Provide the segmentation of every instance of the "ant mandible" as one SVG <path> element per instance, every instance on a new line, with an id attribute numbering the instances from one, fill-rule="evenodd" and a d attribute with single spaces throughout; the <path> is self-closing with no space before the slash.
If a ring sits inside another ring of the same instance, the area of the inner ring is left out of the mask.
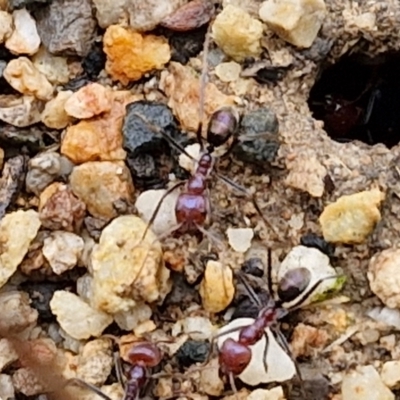
<path id="1" fill-rule="evenodd" d="M 309 270 L 303 267 L 295 268 L 287 272 L 280 281 L 276 293 L 272 286 L 272 268 L 271 251 L 268 250 L 268 285 L 269 297 L 265 304 L 261 301 L 243 275 L 237 274 L 243 284 L 251 299 L 259 308 L 258 316 L 251 324 L 240 326 L 223 331 L 213 338 L 213 342 L 217 339 L 218 356 L 221 372 L 227 375 L 232 389 L 236 392 L 234 378 L 243 373 L 252 360 L 252 352 L 251 347 L 265 337 L 266 341 L 263 356 L 264 369 L 268 372 L 267 355 L 269 342 L 266 330 L 269 329 L 273 336 L 292 361 L 299 379 L 302 396 L 307 398 L 303 380 L 298 365 L 291 352 L 288 344 L 279 327 L 279 321 L 290 312 L 300 307 L 312 294 L 323 281 L 330 279 L 337 279 L 337 276 L 329 276 L 319 279 L 307 289 L 311 281 L 311 274 Z M 223 337 L 236 332 L 238 333 L 238 340 Z"/>

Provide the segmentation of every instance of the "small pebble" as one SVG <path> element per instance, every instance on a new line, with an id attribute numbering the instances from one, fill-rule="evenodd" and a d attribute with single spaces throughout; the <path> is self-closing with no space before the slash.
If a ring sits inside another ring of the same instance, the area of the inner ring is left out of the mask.
<path id="1" fill-rule="evenodd" d="M 50 303 L 51 310 L 56 317 L 59 324 L 72 338 L 80 340 L 89 338 L 92 336 L 96 337 L 100 336 L 106 327 L 112 323 L 112 317 L 101 311 L 96 310 L 83 301 L 79 296 L 69 292 L 60 290 L 55 292 Z"/>
<path id="2" fill-rule="evenodd" d="M 59 275 L 73 268 L 77 265 L 79 259 L 82 254 L 84 246 L 84 242 L 82 238 L 74 233 L 61 231 L 55 231 L 50 234 L 50 236 L 45 239 L 42 251 L 44 256 L 49 263 L 51 268 L 56 275 Z"/>
<path id="3" fill-rule="evenodd" d="M 400 361 L 396 360 L 392 360 L 394 361 L 388 361 L 384 363 L 381 372 L 381 377 L 384 384 L 391 389 L 397 389 L 400 385 Z"/>
<path id="4" fill-rule="evenodd" d="M 385 198 L 385 194 L 378 189 L 374 189 L 369 191 L 365 191 L 346 196 L 342 196 L 335 202 L 325 207 L 319 219 L 324 237 L 328 242 L 351 244 L 363 243 L 372 232 L 375 226 L 381 220 L 381 215 L 378 208 L 380 204 Z"/>
<path id="5" fill-rule="evenodd" d="M 17 392 L 21 393 L 26 396 L 33 396 L 38 395 L 45 392 L 46 389 L 38 379 L 34 372 L 31 369 L 23 367 L 14 372 L 12 378 L 12 382 L 14 387 Z"/>
<path id="6" fill-rule="evenodd" d="M 45 47 L 51 54 L 58 55 L 84 56 L 90 51 L 91 45 L 97 33 L 96 21 L 94 15 L 92 4 L 91 0 L 53 0 L 45 7 L 38 8 L 35 14 L 39 34 Z"/>
<path id="7" fill-rule="evenodd" d="M 84 203 L 76 197 L 66 185 L 57 182 L 50 185 L 41 193 L 39 201 L 39 215 L 42 225 L 46 228 L 52 230 L 65 230 L 69 232 L 79 232 L 81 226 L 86 212 L 86 207 Z"/>
<path id="8" fill-rule="evenodd" d="M 170 62 L 168 70 L 162 72 L 160 82 L 160 89 L 164 91 L 168 98 L 168 106 L 172 109 L 174 114 L 178 119 L 183 130 L 192 132 L 196 132 L 199 124 L 199 109 L 200 81 L 196 76 L 191 68 L 176 62 Z M 225 95 L 213 83 L 208 83 L 205 88 L 204 111 L 206 116 L 210 118 L 213 113 L 224 106 L 234 106 L 234 97 Z"/>
<path id="9" fill-rule="evenodd" d="M 74 92 L 70 91 L 60 91 L 56 96 L 56 97 L 46 103 L 45 107 L 41 115 L 41 120 L 47 127 L 55 129 L 62 129 L 68 126 L 74 119 L 68 115 L 65 110 L 65 104 Z"/>
<path id="10" fill-rule="evenodd" d="M 62 85 L 68 83 L 70 76 L 70 71 L 68 67 L 68 61 L 66 57 L 58 57 L 48 52 L 44 46 L 41 46 L 38 52 L 32 57 L 32 61 L 37 70 L 42 74 L 54 85 Z"/>
<path id="11" fill-rule="evenodd" d="M 28 171 L 26 177 L 26 188 L 28 192 L 32 192 L 38 195 L 51 183 L 60 176 L 62 169 L 62 162 L 59 153 L 55 152 L 42 152 L 29 160 L 28 167 Z"/>
<path id="12" fill-rule="evenodd" d="M 19 57 L 19 58 L 11 60 L 7 65 L 3 72 L 3 75 L 7 82 L 17 91 L 25 95 L 31 95 L 37 98 L 37 99 L 47 101 L 51 99 L 53 95 L 53 87 L 44 75 L 40 73 L 32 63 L 31 60 L 26 57 Z"/>
<path id="13" fill-rule="evenodd" d="M 208 354 L 210 350 L 210 346 L 207 342 L 191 340 L 187 340 L 179 349 L 176 355 L 178 361 L 180 365 L 186 368 L 193 364 L 198 363 L 203 363 L 207 358 Z"/>
<path id="14" fill-rule="evenodd" d="M 278 344 L 269 329 L 264 330 L 268 336 L 268 342 L 267 359 L 268 371 L 265 371 L 264 363 L 263 359 L 266 342 L 265 335 L 253 346 L 250 346 L 252 353 L 252 358 L 249 364 L 243 372 L 237 377 L 243 382 L 251 386 L 256 386 L 261 383 L 276 382 L 282 382 L 290 379 L 294 376 L 296 372 L 294 364 L 289 356 Z M 218 335 L 232 329 L 242 327 L 253 323 L 255 319 L 249 318 L 239 318 L 232 321 L 220 329 L 219 328 Z M 239 333 L 239 329 L 231 333 L 218 337 L 217 342 L 218 349 L 222 346 L 224 342 L 228 337 L 238 341 Z"/>
<path id="15" fill-rule="evenodd" d="M 188 157 L 183 153 L 179 155 L 179 165 L 187 171 L 194 175 L 197 164 L 194 160 L 199 160 L 201 152 L 201 147 L 199 143 L 194 143 L 185 147 L 185 151 L 191 156 L 195 159 L 193 160 Z"/>
<path id="16" fill-rule="evenodd" d="M 176 336 L 182 333 L 188 334 L 192 340 L 200 341 L 205 340 L 210 340 L 215 332 L 215 329 L 211 322 L 209 318 L 204 317 L 200 316 L 194 316 L 192 317 L 187 317 L 183 319 L 176 322 L 172 329 L 171 335 Z"/>
<path id="17" fill-rule="evenodd" d="M 0 341 L 0 373 L 4 370 L 11 364 L 15 361 L 18 360 L 18 355 L 15 350 L 12 343 L 7 339 L 5 338 L 1 338 Z"/>
<path id="18" fill-rule="evenodd" d="M 327 175 L 327 170 L 315 156 L 306 155 L 302 156 L 300 155 L 293 159 L 294 160 L 287 161 L 287 166 L 289 173 L 285 180 L 285 184 L 290 187 L 309 193 L 313 197 L 322 197 L 325 189 L 325 178 Z"/>
<path id="19" fill-rule="evenodd" d="M 151 226 L 152 231 L 158 235 L 164 234 L 177 225 L 177 222 L 175 214 L 175 208 L 179 193 L 179 189 L 177 189 L 169 194 L 163 201 L 155 219 Z M 167 191 L 163 189 L 158 190 L 150 190 L 142 192 L 137 199 L 135 205 L 139 215 L 145 222 L 149 222 L 162 197 Z"/>
<path id="20" fill-rule="evenodd" d="M 202 303 L 205 310 L 214 313 L 220 312 L 226 309 L 232 301 L 235 293 L 235 289 L 233 281 L 233 273 L 230 267 L 217 261 L 211 260 L 207 263 L 203 279 L 200 286 L 200 295 L 202 299 Z"/>
<path id="21" fill-rule="evenodd" d="M 143 77 L 144 74 L 155 69 L 161 69 L 169 61 L 171 56 L 169 46 L 167 41 L 163 36 L 147 35 L 142 35 L 141 33 L 130 30 L 118 25 L 111 25 L 106 31 L 103 38 L 104 50 L 107 55 L 106 70 L 113 80 L 119 80 L 123 85 L 127 85 L 131 81 L 136 81 Z"/>
<path id="22" fill-rule="evenodd" d="M 267 0 L 262 3 L 259 12 L 260 19 L 267 23 L 268 27 L 282 39 L 300 48 L 307 48 L 311 46 L 318 34 L 326 14 L 326 7 L 323 0 L 281 0 L 278 2 L 274 0 Z"/>
<path id="23" fill-rule="evenodd" d="M 212 27 L 212 37 L 220 48 L 229 56 L 238 62 L 242 61 L 247 57 L 258 57 L 262 50 L 260 42 L 263 35 L 263 27 L 260 21 L 250 16 L 247 12 L 240 8 L 228 4 L 216 18 Z"/>
<path id="24" fill-rule="evenodd" d="M 61 154 L 66 156 L 77 165 L 88 161 L 111 161 L 124 160 L 127 153 L 123 150 L 122 145 L 123 140 L 121 132 L 123 120 L 126 112 L 126 105 L 138 99 L 128 91 L 116 91 L 112 93 L 113 98 L 111 111 L 93 119 L 80 121 L 78 124 L 68 127 L 62 139 L 61 146 Z"/>
<path id="25" fill-rule="evenodd" d="M 385 305 L 391 308 L 400 308 L 400 249 L 396 248 L 391 248 L 374 255 L 370 260 L 367 275 L 371 289 Z"/>
<path id="26" fill-rule="evenodd" d="M 6 40 L 5 45 L 10 52 L 17 55 L 22 54 L 33 55 L 38 51 L 41 41 L 37 31 L 36 22 L 25 8 L 13 11 L 13 17 L 14 29 L 10 37 Z"/>
<path id="27" fill-rule="evenodd" d="M 38 213 L 33 210 L 26 210 L 28 211 L 19 210 L 5 215 L 4 217 L 0 222 L 0 240 L 2 251 L 0 255 L 0 289 L 14 273 L 28 251 L 29 246 L 35 237 L 41 225 Z"/>
<path id="28" fill-rule="evenodd" d="M 41 113 L 43 109 L 43 103 L 32 96 L 0 95 L 0 120 L 17 127 L 26 127 L 38 123 L 41 119 Z"/>
<path id="29" fill-rule="evenodd" d="M 2 43 L 12 34 L 13 30 L 13 19 L 11 15 L 8 12 L 0 10 L 0 44 Z"/>
<path id="30" fill-rule="evenodd" d="M 78 377 L 88 383 L 96 386 L 100 386 L 104 384 L 110 374 L 113 365 L 112 344 L 110 340 L 106 339 L 95 339 L 85 344 L 79 353 L 78 358 L 78 364 L 76 372 Z"/>
<path id="31" fill-rule="evenodd" d="M 226 233 L 227 233 L 229 243 L 233 250 L 242 253 L 246 252 L 250 248 L 252 240 L 254 236 L 254 231 L 250 228 L 228 228 Z"/>
<path id="32" fill-rule="evenodd" d="M 248 396 L 248 400 L 285 400 L 286 398 L 284 394 L 283 390 L 284 389 L 280 386 L 267 390 L 268 389 L 257 389 L 251 392 L 252 393 Z"/>
<path id="33" fill-rule="evenodd" d="M 179 8 L 173 13 L 169 15 L 161 21 L 160 25 L 174 31 L 184 32 L 196 29 L 209 22 L 214 12 L 214 5 L 207 0 L 193 0 Z"/>
<path id="34" fill-rule="evenodd" d="M 69 97 L 65 103 L 64 106 L 66 113 L 71 116 L 78 119 L 87 119 L 111 110 L 112 102 L 112 95 L 110 89 L 106 87 L 94 82 L 83 87 Z"/>
<path id="35" fill-rule="evenodd" d="M 215 73 L 222 82 L 233 82 L 239 79 L 239 77 L 241 70 L 241 66 L 237 63 L 232 61 L 230 62 L 221 63 L 215 67 Z"/>
<path id="36" fill-rule="evenodd" d="M 395 396 L 382 381 L 378 373 L 374 367 L 370 365 L 358 367 L 356 371 L 348 372 L 344 377 L 342 383 L 342 400 L 364 400 L 368 399 L 381 400 L 394 400 Z"/>
<path id="37" fill-rule="evenodd" d="M 113 314 L 128 311 L 140 301 L 145 301 L 151 303 L 163 299 L 170 290 L 169 271 L 163 264 L 161 246 L 153 232 L 149 229 L 143 241 L 142 237 L 147 225 L 144 221 L 133 215 L 116 217 L 102 232 L 99 243 L 94 247 L 91 257 L 91 262 L 93 270 L 93 297 L 90 301 L 96 308 Z"/>
<path id="38" fill-rule="evenodd" d="M 219 363 L 217 358 L 214 358 L 208 363 L 204 369 L 200 371 L 200 383 L 201 391 L 205 393 L 210 396 L 214 396 L 218 397 L 221 396 L 224 391 L 224 383 L 219 374 Z"/>
<path id="39" fill-rule="evenodd" d="M 280 281 L 288 271 L 299 268 L 306 268 L 311 274 L 311 279 L 304 291 L 306 291 L 320 279 L 327 277 L 334 277 L 336 278 L 324 280 L 307 299 L 301 305 L 306 305 L 316 301 L 320 301 L 324 299 L 324 296 L 327 292 L 340 290 L 344 283 L 344 278 L 337 275 L 335 269 L 331 266 L 329 257 L 317 249 L 303 246 L 295 246 L 287 255 L 279 267 L 277 274 L 277 280 Z M 293 300 L 295 302 L 297 298 Z"/>
<path id="40" fill-rule="evenodd" d="M 118 312 L 113 315 L 115 321 L 120 328 L 121 329 L 127 331 L 131 331 L 138 327 L 141 322 L 147 321 L 151 318 L 152 312 L 151 308 L 146 304 L 142 302 L 137 302 L 134 307 L 126 311 L 122 311 Z"/>
<path id="41" fill-rule="evenodd" d="M 10 375 L 4 374 L 0 374 L 0 398 L 3 400 L 11 400 L 16 398 L 15 395 L 15 390 L 13 385 L 12 378 Z"/>
<path id="42" fill-rule="evenodd" d="M 2 313 L 1 312 L 0 329 L 3 335 L 14 335 L 19 334 L 26 337 L 37 324 L 38 312 L 30 306 L 30 300 L 27 293 L 19 291 L 9 291 L 0 293 L 0 301 Z"/>
<path id="43" fill-rule="evenodd" d="M 133 197 L 134 189 L 130 173 L 128 169 L 123 162 L 114 162 L 102 161 L 100 162 L 88 162 L 74 168 L 70 176 L 70 183 L 72 192 L 85 204 L 88 210 L 94 217 L 101 218 L 110 219 L 118 215 L 118 210 L 116 207 L 117 201 L 127 205 L 133 203 Z"/>

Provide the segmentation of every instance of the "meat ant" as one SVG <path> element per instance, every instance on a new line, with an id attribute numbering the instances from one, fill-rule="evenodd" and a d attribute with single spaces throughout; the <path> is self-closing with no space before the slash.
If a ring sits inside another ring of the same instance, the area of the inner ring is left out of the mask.
<path id="1" fill-rule="evenodd" d="M 123 400 L 135 400 L 139 398 L 140 391 L 145 387 L 150 377 L 148 373 L 148 370 L 155 367 L 161 363 L 162 359 L 162 354 L 157 344 L 150 341 L 144 340 L 145 341 L 136 342 L 131 346 L 124 357 L 124 360 L 127 361 L 126 368 L 123 368 L 121 361 L 118 357 L 115 362 L 116 372 L 118 380 L 124 389 L 124 395 Z M 97 387 L 78 378 L 74 378 L 69 382 L 88 388 L 106 400 L 112 400 L 109 396 L 104 393 Z M 118 339 L 109 335 L 105 335 L 105 337 L 109 337 L 118 342 Z"/>
<path id="2" fill-rule="evenodd" d="M 229 139 L 233 137 L 237 131 L 239 123 L 239 114 L 231 107 L 223 107 L 214 112 L 209 121 L 206 132 L 207 147 L 204 145 L 203 130 L 204 101 L 207 70 L 207 57 L 210 39 L 210 24 L 204 44 L 203 59 L 203 66 L 200 81 L 199 108 L 199 124 L 196 133 L 197 142 L 200 146 L 200 155 L 198 160 L 190 154 L 178 143 L 164 131 L 151 123 L 139 113 L 135 114 L 155 133 L 160 134 L 175 148 L 197 165 L 194 172 L 187 181 L 178 182 L 168 189 L 159 200 L 149 220 L 146 228 L 142 236 L 142 241 L 154 222 L 165 198 L 180 187 L 185 186 L 176 201 L 175 209 L 176 225 L 162 235 L 163 237 L 173 233 L 195 233 L 200 232 L 216 240 L 203 227 L 208 221 L 211 209 L 209 196 L 207 192 L 207 186 L 210 176 L 213 175 L 251 200 L 257 212 L 274 233 L 276 233 L 273 227 L 264 215 L 254 196 L 245 188 L 215 170 L 214 165 L 217 159 L 213 152 L 218 148 L 228 143 Z M 231 149 L 239 138 L 235 137 L 230 147 Z"/>
<path id="3" fill-rule="evenodd" d="M 307 398 L 304 384 L 299 367 L 290 350 L 289 344 L 280 329 L 279 321 L 292 311 L 300 307 L 313 293 L 322 282 L 329 279 L 337 279 L 337 276 L 329 276 L 319 279 L 309 287 L 311 280 L 311 274 L 309 270 L 303 267 L 295 268 L 287 272 L 280 281 L 276 291 L 272 288 L 272 262 L 271 251 L 268 250 L 268 268 L 267 272 L 269 299 L 262 303 L 248 282 L 241 273 L 237 275 L 251 299 L 259 309 L 258 317 L 250 324 L 235 327 L 221 332 L 213 338 L 213 344 L 217 339 L 218 355 L 221 372 L 227 375 L 233 391 L 237 393 L 234 378 L 243 373 L 250 363 L 253 355 L 250 347 L 256 344 L 264 337 L 266 341 L 263 353 L 263 361 L 265 372 L 268 372 L 267 357 L 268 349 L 270 345 L 267 330 L 272 334 L 278 344 L 286 353 L 293 363 L 299 380 L 302 397 Z M 238 336 L 236 340 L 230 337 L 226 338 L 223 337 L 237 332 Z"/>

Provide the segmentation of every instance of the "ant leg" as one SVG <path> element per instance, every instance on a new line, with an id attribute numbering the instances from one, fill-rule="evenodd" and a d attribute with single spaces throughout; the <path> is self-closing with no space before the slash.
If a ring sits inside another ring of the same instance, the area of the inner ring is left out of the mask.
<path id="1" fill-rule="evenodd" d="M 112 400 L 111 398 L 102 392 L 99 388 L 94 385 L 87 382 L 79 378 L 71 378 L 64 384 L 67 385 L 72 385 L 74 384 L 83 387 L 92 391 L 98 395 L 99 396 L 106 400 Z"/>
<path id="2" fill-rule="evenodd" d="M 273 289 L 272 280 L 272 252 L 270 248 L 268 248 L 267 257 L 267 280 L 268 290 L 270 294 L 274 299 L 277 295 Z"/>
<path id="3" fill-rule="evenodd" d="M 232 372 L 229 372 L 228 376 L 229 382 L 233 392 L 236 394 L 238 393 L 237 386 L 236 388 L 235 380 L 234 376 Z"/>
<path id="4" fill-rule="evenodd" d="M 278 233 L 275 228 L 267 219 L 262 212 L 260 207 L 257 202 L 254 195 L 250 193 L 247 189 L 238 184 L 225 176 L 217 172 L 214 172 L 218 178 L 222 180 L 223 182 L 229 186 L 230 186 L 243 194 L 249 199 L 251 200 L 257 212 L 261 217 L 266 225 L 270 228 L 275 235 L 278 236 Z"/>
<path id="5" fill-rule="evenodd" d="M 160 199 L 149 220 L 145 230 L 142 236 L 141 240 L 143 240 L 151 226 L 154 222 L 163 202 L 167 196 L 173 192 L 176 189 L 181 186 L 186 182 L 182 181 L 177 183 L 167 190 L 164 194 Z"/>
<path id="6" fill-rule="evenodd" d="M 216 236 L 205 229 L 205 228 L 198 224 L 195 224 L 196 227 L 199 231 L 210 239 L 210 241 L 216 243 L 218 247 L 222 247 L 222 251 L 225 250 L 225 246 L 222 240 L 221 240 Z"/>
<path id="7" fill-rule="evenodd" d="M 253 302 L 253 303 L 261 309 L 263 305 L 261 301 L 258 297 L 254 290 L 249 283 L 247 279 L 242 273 L 238 272 L 237 271 L 236 275 L 239 279 L 243 285 L 249 297 Z"/>
<path id="8" fill-rule="evenodd" d="M 305 300 L 310 297 L 310 296 L 317 288 L 320 284 L 327 280 L 340 278 L 340 275 L 332 275 L 318 280 L 306 291 L 302 294 L 296 302 L 286 309 L 292 311 L 300 307 Z"/>
<path id="9" fill-rule="evenodd" d="M 296 375 L 297 375 L 299 380 L 301 393 L 304 400 L 307 400 L 306 389 L 305 391 L 304 381 L 298 364 L 292 353 L 288 343 L 286 339 L 280 330 L 279 327 L 271 327 L 270 329 L 278 343 L 286 352 L 292 361 L 295 367 Z"/>
<path id="10" fill-rule="evenodd" d="M 263 354 L 263 361 L 265 372 L 269 371 L 268 370 L 267 358 L 269 342 L 269 338 L 267 332 L 266 333 L 264 329 L 264 336 L 266 341 Z"/>
<path id="11" fill-rule="evenodd" d="M 170 145 L 193 161 L 198 161 L 191 155 L 176 141 L 161 129 L 150 122 L 144 117 L 140 114 L 138 113 L 134 113 L 134 115 L 141 119 L 147 126 L 148 128 L 156 134 L 160 134 Z"/>
<path id="12" fill-rule="evenodd" d="M 122 366 L 121 359 L 118 352 L 114 352 L 113 356 L 114 360 L 116 375 L 118 381 L 121 385 L 124 389 L 126 385 L 126 382 L 124 378 L 123 370 Z"/>

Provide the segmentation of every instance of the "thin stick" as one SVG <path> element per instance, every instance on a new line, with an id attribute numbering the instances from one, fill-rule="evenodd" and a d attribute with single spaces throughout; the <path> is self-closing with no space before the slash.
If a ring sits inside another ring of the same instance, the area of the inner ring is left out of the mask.
<path id="1" fill-rule="evenodd" d="M 74 384 L 85 388 L 90 390 L 99 396 L 106 400 L 112 400 L 109 396 L 105 394 L 98 388 L 94 385 L 87 382 L 79 378 L 72 378 L 67 381 L 65 385 L 67 385 Z"/>

